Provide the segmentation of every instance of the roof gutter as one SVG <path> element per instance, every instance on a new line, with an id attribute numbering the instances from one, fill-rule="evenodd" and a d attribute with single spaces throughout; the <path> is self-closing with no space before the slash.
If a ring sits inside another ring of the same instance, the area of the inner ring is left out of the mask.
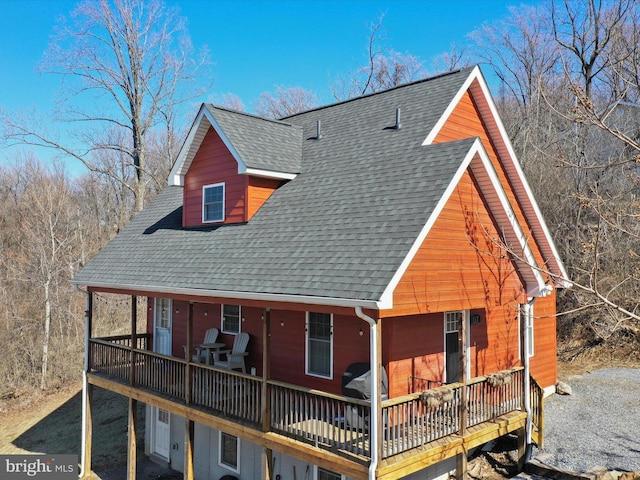
<path id="1" fill-rule="evenodd" d="M 378 370 L 377 366 L 379 361 L 377 345 L 378 341 L 377 335 L 376 320 L 370 317 L 364 313 L 361 306 L 355 306 L 355 312 L 357 316 L 368 323 L 370 327 L 370 359 L 371 385 L 372 393 L 371 397 L 370 434 L 370 446 L 371 460 L 369 466 L 368 478 L 371 480 L 376 480 L 376 473 L 378 462 L 378 441 L 381 435 L 378 430 L 381 405 L 380 379 L 378 377 Z"/>
<path id="2" fill-rule="evenodd" d="M 266 302 L 301 303 L 314 305 L 333 306 L 351 308 L 359 307 L 378 310 L 383 309 L 384 305 L 381 301 L 330 297 L 288 294 L 280 294 L 253 292 L 246 292 L 219 290 L 209 290 L 194 288 L 168 287 L 146 285 L 103 283 L 104 282 L 88 283 L 71 280 L 71 283 L 78 286 L 83 285 L 89 288 L 130 291 L 135 291 L 152 294 L 171 294 L 189 296 L 243 300 L 250 300 Z"/>

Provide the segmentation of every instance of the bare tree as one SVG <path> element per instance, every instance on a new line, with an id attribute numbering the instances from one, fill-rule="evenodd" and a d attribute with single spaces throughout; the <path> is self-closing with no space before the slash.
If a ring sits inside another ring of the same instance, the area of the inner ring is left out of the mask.
<path id="1" fill-rule="evenodd" d="M 299 87 L 276 87 L 276 94 L 266 93 L 262 93 L 256 103 L 255 108 L 256 114 L 268 118 L 277 119 L 289 116 L 309 109 L 314 108 L 318 105 L 318 99 L 314 93 Z"/>
<path id="2" fill-rule="evenodd" d="M 354 72 L 344 77 L 338 78 L 331 86 L 332 95 L 338 100 L 342 100 L 380 91 L 424 78 L 426 74 L 421 60 L 417 57 L 410 54 L 404 54 L 391 50 L 384 50 L 380 45 L 384 38 L 382 31 L 382 26 L 384 15 L 382 15 L 376 23 L 371 24 L 367 48 L 368 61 L 366 65 L 359 68 Z"/>
<path id="3" fill-rule="evenodd" d="M 41 337 L 40 379 L 39 384 L 41 389 L 46 389 L 50 359 L 51 328 L 55 312 L 56 299 L 60 299 L 60 288 L 67 288 L 67 283 L 76 262 L 75 252 L 82 229 L 74 202 L 69 180 L 60 167 L 55 166 L 50 170 L 45 169 L 36 159 L 27 159 L 23 165 L 15 168 L 9 175 L 14 179 L 16 186 L 14 190 L 17 201 L 9 213 L 17 222 L 18 228 L 14 228 L 10 233 L 17 241 L 1 259 L 7 278 L 22 287 L 23 296 L 31 296 L 25 292 L 33 292 L 42 308 L 33 310 L 29 315 L 33 315 L 35 320 L 42 322 L 41 335 L 32 335 L 33 338 Z"/>
<path id="4" fill-rule="evenodd" d="M 43 128 L 31 117 L 5 114 L 2 120 L 5 138 L 15 143 L 48 147 L 62 154 L 79 160 L 92 171 L 107 175 L 119 182 L 133 194 L 137 211 L 143 209 L 146 193 L 154 173 L 149 167 L 150 137 L 164 131 L 166 141 L 175 141 L 176 108 L 204 91 L 194 86 L 202 68 L 207 65 L 206 52 L 194 60 L 193 51 L 182 20 L 159 0 L 84 0 L 71 14 L 69 22 L 62 25 L 55 34 L 42 65 L 43 72 L 60 75 L 64 82 L 56 120 L 72 124 L 74 135 L 69 130 L 62 138 Z M 114 169 L 105 165 L 105 157 L 113 157 L 108 162 L 118 163 L 122 167 Z M 169 145 L 161 154 L 170 156 L 175 154 L 176 147 Z M 174 157 L 164 160 L 170 164 Z"/>
<path id="5" fill-rule="evenodd" d="M 564 57 L 568 74 L 572 76 L 577 74 L 581 81 L 581 85 L 587 98 L 592 99 L 594 81 L 602 71 L 611 66 L 609 61 L 615 58 L 606 54 L 609 47 L 622 32 L 622 27 L 627 16 L 635 4 L 635 0 L 618 0 L 612 3 L 600 0 L 584 0 L 577 2 L 566 0 L 559 2 L 552 0 L 552 13 L 551 17 L 554 36 L 557 43 L 570 57 Z M 561 3 L 562 7 L 556 4 Z"/>
<path id="6" fill-rule="evenodd" d="M 473 38 L 484 48 L 485 61 L 492 66 L 504 83 L 497 102 L 521 162 L 567 266 L 573 288 L 560 295 L 560 317 L 558 325 L 561 340 L 584 347 L 636 338 L 640 328 L 640 317 L 637 307 L 640 297 L 640 274 L 637 267 L 637 255 L 640 248 L 640 230 L 638 226 L 638 187 L 640 179 L 637 161 L 640 156 L 640 125 L 635 119 L 640 108 L 634 103 L 637 98 L 638 44 L 638 13 L 636 4 L 628 0 L 605 2 L 595 0 L 561 1 L 543 7 L 512 9 L 509 19 L 474 34 Z"/>
<path id="7" fill-rule="evenodd" d="M 458 45 L 453 42 L 450 46 L 450 50 L 434 57 L 432 61 L 432 64 L 435 74 L 444 73 L 471 66 L 471 60 L 470 51 L 467 47 Z"/>
<path id="8" fill-rule="evenodd" d="M 237 111 L 244 112 L 245 108 L 243 103 L 239 96 L 233 93 L 230 93 L 222 95 L 222 101 L 221 105 L 226 108 Z"/>

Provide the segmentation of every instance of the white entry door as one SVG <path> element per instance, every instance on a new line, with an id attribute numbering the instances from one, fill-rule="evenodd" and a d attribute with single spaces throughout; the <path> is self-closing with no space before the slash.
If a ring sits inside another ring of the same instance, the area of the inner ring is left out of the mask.
<path id="1" fill-rule="evenodd" d="M 164 458 L 168 461 L 170 453 L 170 414 L 168 411 L 155 407 L 153 409 L 154 413 L 153 430 L 153 452 L 158 455 Z"/>
<path id="2" fill-rule="evenodd" d="M 155 298 L 154 321 L 154 327 L 153 348 L 154 352 L 166 355 L 172 355 L 172 303 L 171 299 L 161 298 Z"/>
<path id="3" fill-rule="evenodd" d="M 154 335 L 153 348 L 154 352 L 166 355 L 172 355 L 172 303 L 171 299 L 161 298 L 155 298 L 154 321 Z M 168 411 L 154 407 L 153 409 L 152 434 L 152 444 L 154 453 L 168 460 L 170 453 L 170 414 Z"/>

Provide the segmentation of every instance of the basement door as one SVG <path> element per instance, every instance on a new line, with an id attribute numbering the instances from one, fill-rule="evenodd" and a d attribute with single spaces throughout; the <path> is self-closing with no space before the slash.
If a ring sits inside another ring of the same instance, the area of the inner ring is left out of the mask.
<path id="1" fill-rule="evenodd" d="M 166 355 L 172 355 L 172 303 L 171 299 L 161 298 L 155 298 L 154 321 L 154 340 L 153 344 L 154 352 Z M 152 452 L 168 461 L 170 453 L 170 412 L 156 407 L 152 407 L 152 433 L 151 431 Z"/>

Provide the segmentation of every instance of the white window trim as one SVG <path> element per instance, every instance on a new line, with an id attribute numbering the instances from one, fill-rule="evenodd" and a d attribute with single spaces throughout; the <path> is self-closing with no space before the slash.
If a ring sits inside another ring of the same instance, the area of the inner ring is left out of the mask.
<path id="1" fill-rule="evenodd" d="M 322 469 L 340 476 L 341 480 L 346 480 L 347 477 L 344 475 L 332 471 L 325 468 Z M 316 465 L 314 465 L 314 480 L 317 480 L 318 478 L 318 471 L 320 467 Z"/>
<path id="2" fill-rule="evenodd" d="M 221 304 L 221 308 L 220 329 L 222 333 L 224 333 L 236 335 L 242 332 L 242 308 L 240 305 L 228 304 Z M 225 305 L 230 306 L 238 306 L 238 332 L 230 331 L 225 329 L 224 314 L 224 309 Z"/>
<path id="3" fill-rule="evenodd" d="M 235 473 L 240 473 L 240 461 L 241 439 L 233 435 L 227 434 L 219 430 L 218 441 L 218 465 L 223 468 Z M 235 468 L 225 463 L 223 463 L 222 458 L 223 457 L 222 453 L 223 443 L 222 438 L 223 434 L 236 438 L 236 463 L 237 467 Z"/>
<path id="4" fill-rule="evenodd" d="M 321 312 L 306 312 L 305 331 L 305 374 L 309 376 L 314 376 L 314 377 L 332 380 L 333 378 L 334 351 L 333 332 L 334 325 L 333 324 L 333 314 L 329 314 L 330 316 L 330 346 L 329 375 L 327 376 L 312 372 L 309 371 L 309 313 L 323 313 Z"/>
<path id="5" fill-rule="evenodd" d="M 443 348 L 444 352 L 446 348 L 446 339 L 447 333 L 453 333 L 453 331 L 447 332 L 447 315 L 453 313 L 461 313 L 462 315 L 461 322 L 465 322 L 466 336 L 465 342 L 466 344 L 466 356 L 465 354 L 466 362 L 465 368 L 466 374 L 466 378 L 468 381 L 471 377 L 471 363 L 470 326 L 470 310 L 453 310 L 444 312 L 443 319 L 444 323 Z M 442 378 L 446 380 L 446 351 L 443 360 Z M 461 325 L 457 331 L 460 332 Z"/>
<path id="6" fill-rule="evenodd" d="M 226 202 L 226 188 L 224 182 L 220 182 L 215 184 L 203 185 L 202 190 L 202 223 L 219 223 L 224 222 L 225 218 Z M 205 220 L 205 190 L 208 188 L 212 188 L 215 187 L 222 187 L 222 216 L 220 219 L 210 220 Z"/>

